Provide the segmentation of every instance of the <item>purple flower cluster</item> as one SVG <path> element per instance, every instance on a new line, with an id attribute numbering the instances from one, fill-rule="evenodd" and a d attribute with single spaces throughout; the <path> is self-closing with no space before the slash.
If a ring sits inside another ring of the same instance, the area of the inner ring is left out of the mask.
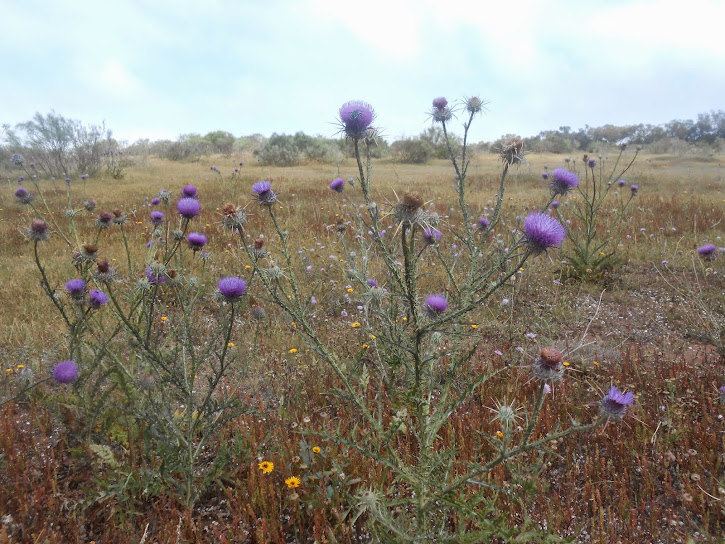
<path id="1" fill-rule="evenodd" d="M 431 116 L 434 121 L 444 123 L 452 118 L 452 111 L 450 107 L 448 107 L 448 102 L 446 98 L 442 97 L 438 97 L 433 100 L 433 108 L 431 112 Z"/>
<path id="2" fill-rule="evenodd" d="M 154 226 L 158 226 L 162 224 L 165 217 L 165 213 L 155 210 L 151 212 L 151 222 Z"/>
<path id="3" fill-rule="evenodd" d="M 529 214 L 525 220 L 524 225 L 524 229 L 526 244 L 533 254 L 539 254 L 545 252 L 548 248 L 557 247 L 561 244 L 566 236 L 566 229 L 554 218 L 548 215 L 535 211 Z"/>
<path id="4" fill-rule="evenodd" d="M 201 205 L 197 199 L 192 197 L 182 197 L 177 203 L 177 211 L 186 219 L 190 220 L 197 216 L 201 209 Z"/>
<path id="5" fill-rule="evenodd" d="M 29 204 L 34 199 L 34 195 L 30 192 L 24 187 L 20 186 L 16 190 L 14 194 L 18 202 L 22 204 Z"/>
<path id="6" fill-rule="evenodd" d="M 153 284 L 160 284 L 164 283 L 167 279 L 165 275 L 159 275 L 155 274 L 151 266 L 150 266 L 145 269 L 145 274 L 148 281 Z"/>
<path id="7" fill-rule="evenodd" d="M 440 231 L 433 227 L 428 227 L 423 230 L 423 237 L 428 244 L 432 245 L 439 241 L 442 235 Z"/>
<path id="8" fill-rule="evenodd" d="M 229 302 L 234 302 L 240 299 L 245 292 L 247 287 L 246 281 L 238 277 L 227 277 L 220 280 L 218 284 L 219 293 Z"/>
<path id="9" fill-rule="evenodd" d="M 257 196 L 260 205 L 267 206 L 272 206 L 276 202 L 277 198 L 276 193 L 272 190 L 270 181 L 264 180 L 263 181 L 259 181 L 253 184 L 252 190 Z"/>
<path id="10" fill-rule="evenodd" d="M 447 310 L 448 306 L 447 300 L 443 295 L 434 294 L 429 296 L 426 300 L 426 306 L 430 314 L 433 315 L 441 314 Z"/>
<path id="11" fill-rule="evenodd" d="M 91 308 L 97 309 L 104 305 L 108 303 L 109 299 L 107 295 L 103 291 L 96 289 L 92 289 L 89 294 L 89 299 Z"/>
<path id="12" fill-rule="evenodd" d="M 609 419 L 621 419 L 626 415 L 627 407 L 634 403 L 634 396 L 632 392 L 621 392 L 616 386 L 611 386 L 609 391 L 602 399 L 599 404 L 600 412 Z"/>
<path id="13" fill-rule="evenodd" d="M 68 281 L 65 285 L 65 289 L 72 299 L 77 300 L 81 300 L 85 297 L 86 283 L 81 279 L 73 279 Z"/>
<path id="14" fill-rule="evenodd" d="M 707 244 L 697 248 L 697 252 L 700 257 L 706 260 L 714 260 L 716 256 L 717 251 L 717 247 L 713 244 Z"/>
<path id="15" fill-rule="evenodd" d="M 189 244 L 190 249 L 194 251 L 198 251 L 204 247 L 207 243 L 207 237 L 203 234 L 196 232 L 192 232 L 187 235 L 187 240 Z"/>
<path id="16" fill-rule="evenodd" d="M 48 239 L 49 235 L 47 223 L 45 221 L 38 219 L 33 219 L 30 226 L 26 234 L 29 239 L 37 242 L 41 241 L 45 241 Z"/>
<path id="17" fill-rule="evenodd" d="M 67 360 L 56 365 L 53 370 L 53 378 L 57 383 L 66 384 L 73 382 L 79 376 L 79 371 L 76 363 L 72 360 Z"/>
<path id="18" fill-rule="evenodd" d="M 575 173 L 565 169 L 557 168 L 552 171 L 550 186 L 553 195 L 565 195 L 572 189 L 578 186 L 580 182 L 579 178 Z"/>
<path id="19" fill-rule="evenodd" d="M 371 106 L 365 102 L 357 100 L 353 100 L 342 105 L 339 111 L 340 120 L 344 131 L 348 138 L 358 140 L 364 138 L 374 118 L 374 112 Z"/>
<path id="20" fill-rule="evenodd" d="M 182 196 L 185 197 L 196 198 L 197 194 L 197 190 L 196 186 L 192 185 L 187 185 L 183 187 L 182 192 Z"/>
<path id="21" fill-rule="evenodd" d="M 344 179 L 342 178 L 337 178 L 331 182 L 329 186 L 331 190 L 335 191 L 339 193 L 343 192 L 344 188 Z"/>
<path id="22" fill-rule="evenodd" d="M 490 223 L 488 219 L 486 217 L 482 216 L 478 219 L 478 223 L 480 230 L 485 230 L 489 227 Z"/>

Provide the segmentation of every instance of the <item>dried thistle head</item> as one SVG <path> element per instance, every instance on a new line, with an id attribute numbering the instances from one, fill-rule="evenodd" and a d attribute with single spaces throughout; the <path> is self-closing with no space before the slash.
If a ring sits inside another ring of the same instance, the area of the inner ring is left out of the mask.
<path id="1" fill-rule="evenodd" d="M 244 210 L 230 203 L 226 203 L 221 207 L 223 225 L 230 230 L 239 229 L 247 222 L 247 216 Z"/>
<path id="2" fill-rule="evenodd" d="M 402 199 L 399 205 L 404 207 L 408 211 L 412 213 L 422 206 L 424 202 L 423 198 L 416 192 L 408 192 L 404 194 Z"/>
<path id="3" fill-rule="evenodd" d="M 543 363 L 550 367 L 555 367 L 561 362 L 563 358 L 563 354 L 558 350 L 552 347 L 546 347 L 541 349 L 540 353 L 540 357 Z"/>
<path id="4" fill-rule="evenodd" d="M 87 243 L 82 246 L 84 252 L 90 255 L 92 255 L 96 253 L 98 249 L 98 247 L 94 244 Z"/>
<path id="5" fill-rule="evenodd" d="M 423 227 L 427 226 L 427 214 L 422 208 L 424 201 L 421 195 L 416 192 L 406 192 L 403 196 L 394 209 L 393 214 L 395 221 L 400 224 L 409 225 L 415 224 Z"/>
<path id="6" fill-rule="evenodd" d="M 523 152 L 524 142 L 521 138 L 513 138 L 503 145 L 499 154 L 503 162 L 509 166 L 523 162 L 524 150 Z"/>

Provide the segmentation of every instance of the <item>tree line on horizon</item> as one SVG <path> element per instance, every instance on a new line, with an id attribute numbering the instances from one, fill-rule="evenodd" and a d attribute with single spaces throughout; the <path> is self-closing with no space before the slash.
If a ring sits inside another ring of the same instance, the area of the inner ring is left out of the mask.
<path id="1" fill-rule="evenodd" d="M 352 146 L 347 139 L 308 135 L 301 131 L 291 135 L 274 133 L 268 137 L 258 134 L 238 137 L 227 131 L 214 131 L 203 135 L 195 133 L 182 134 L 175 140 L 157 140 L 141 139 L 131 144 L 119 142 L 105 125 L 87 125 L 53 112 L 44 115 L 38 112 L 30 121 L 13 126 L 3 124 L 0 139 L 0 160 L 6 165 L 20 155 L 33 164 L 38 171 L 50 177 L 68 176 L 74 173 L 94 174 L 103 167 L 114 177 L 121 177 L 124 165 L 152 155 L 175 161 L 201 161 L 203 157 L 211 155 L 252 155 L 261 165 L 294 166 L 310 163 L 335 163 L 354 154 Z M 642 146 L 652 153 L 684 155 L 689 154 L 712 154 L 725 150 L 725 109 L 698 114 L 695 120 L 675 120 L 659 125 L 646 124 L 589 126 L 575 130 L 567 125 L 526 137 L 515 134 L 505 134 L 493 142 L 480 142 L 471 146 L 471 150 L 478 153 L 497 152 L 512 139 L 523 140 L 525 149 L 531 152 L 565 154 L 579 152 L 598 153 L 623 143 Z M 404 163 L 422 164 L 433 158 L 447 158 L 448 152 L 440 127 L 430 126 L 415 137 L 401 138 L 390 143 L 380 137 L 374 150 L 374 156 Z M 454 146 L 461 146 L 461 139 L 454 136 L 451 141 Z"/>

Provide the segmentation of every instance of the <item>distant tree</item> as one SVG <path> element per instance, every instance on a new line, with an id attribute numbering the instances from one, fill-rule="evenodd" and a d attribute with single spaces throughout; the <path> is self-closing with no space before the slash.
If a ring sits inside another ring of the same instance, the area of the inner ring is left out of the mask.
<path id="1" fill-rule="evenodd" d="M 11 149 L 24 155 L 27 161 L 34 163 L 37 170 L 51 177 L 64 177 L 79 173 L 93 174 L 101 167 L 104 148 L 111 139 L 112 132 L 106 129 L 105 125 L 84 125 L 79 121 L 66 118 L 52 111 L 47 114 L 36 113 L 32 120 L 16 125 L 14 129 L 6 130 L 5 139 Z"/>
<path id="2" fill-rule="evenodd" d="M 208 144 L 210 152 L 222 154 L 228 156 L 232 154 L 236 140 L 234 135 L 225 131 L 217 131 L 206 134 L 202 139 Z"/>
<path id="3" fill-rule="evenodd" d="M 409 138 L 393 142 L 390 147 L 391 155 L 394 161 L 402 163 L 418 164 L 422 164 L 428 161 L 434 155 L 434 148 L 429 141 L 424 140 L 420 138 Z"/>
<path id="4" fill-rule="evenodd" d="M 165 148 L 160 156 L 169 160 L 180 161 L 188 161 L 197 162 L 201 160 L 201 157 L 209 153 L 210 146 L 208 142 L 198 134 L 194 133 L 180 135 L 176 142 L 172 142 L 169 146 Z"/>
<path id="5" fill-rule="evenodd" d="M 263 144 L 261 148 L 254 151 L 254 154 L 261 164 L 279 166 L 285 167 L 298 165 L 300 161 L 300 151 L 295 144 L 294 137 L 289 135 L 273 133 L 269 139 Z"/>
<path id="6" fill-rule="evenodd" d="M 419 139 L 428 143 L 432 150 L 432 157 L 444 159 L 449 157 L 449 153 L 442 128 L 436 125 L 428 128 L 419 135 Z M 462 139 L 454 134 L 449 133 L 449 138 L 453 152 L 457 154 L 462 145 Z"/>

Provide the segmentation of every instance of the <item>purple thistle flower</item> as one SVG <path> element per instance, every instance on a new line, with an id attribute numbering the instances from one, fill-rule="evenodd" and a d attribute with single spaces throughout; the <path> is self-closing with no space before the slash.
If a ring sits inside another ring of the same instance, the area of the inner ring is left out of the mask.
<path id="1" fill-rule="evenodd" d="M 634 396 L 632 392 L 621 392 L 616 386 L 611 386 L 609 391 L 602 399 L 599 404 L 600 412 L 609 419 L 622 419 L 626 414 L 627 406 L 634 404 Z"/>
<path id="2" fill-rule="evenodd" d="M 78 300 L 84 298 L 85 294 L 86 283 L 81 279 L 72 279 L 65 284 L 65 288 L 68 293 L 73 299 Z"/>
<path id="3" fill-rule="evenodd" d="M 367 130 L 374 118 L 374 112 L 371 106 L 363 101 L 354 100 L 346 103 L 339 109 L 339 114 L 345 134 L 352 139 L 360 139 L 366 136 Z"/>
<path id="4" fill-rule="evenodd" d="M 530 251 L 534 254 L 539 254 L 552 247 L 558 247 L 563 241 L 566 236 L 566 230 L 554 217 L 534 211 L 529 214 L 525 220 L 524 224 L 524 228 L 526 243 Z"/>
<path id="5" fill-rule="evenodd" d="M 156 275 L 153 271 L 152 267 L 150 266 L 145 269 L 145 274 L 148 281 L 153 284 L 161 284 L 165 282 L 167 278 L 163 275 Z"/>
<path id="6" fill-rule="evenodd" d="M 160 203 L 160 199 L 158 197 L 154 197 L 151 201 L 151 204 L 154 205 L 158 205 Z"/>
<path id="7" fill-rule="evenodd" d="M 23 186 L 17 188 L 14 194 L 19 203 L 24 204 L 29 204 L 34 198 L 34 194 L 28 191 Z"/>
<path id="8" fill-rule="evenodd" d="M 252 190 L 257 196 L 260 204 L 264 206 L 271 206 L 277 200 L 275 192 L 271 188 L 271 182 L 266 180 L 262 180 L 264 181 L 259 181 L 253 184 Z"/>
<path id="9" fill-rule="evenodd" d="M 434 294 L 429 296 L 426 300 L 426 306 L 431 315 L 441 314 L 447 310 L 448 306 L 447 301 L 445 297 L 441 295 Z"/>
<path id="10" fill-rule="evenodd" d="M 620 179 L 617 183 L 619 187 L 622 187 L 626 185 L 626 181 L 622 179 Z"/>
<path id="11" fill-rule="evenodd" d="M 560 205 L 560 202 L 557 200 L 555 200 L 551 202 L 551 206 L 553 209 L 557 209 Z"/>
<path id="12" fill-rule="evenodd" d="M 428 244 L 432 245 L 439 241 L 442 235 L 440 231 L 433 227 L 424 228 L 423 235 L 424 238 Z"/>
<path id="13" fill-rule="evenodd" d="M 723 402 L 725 402 L 725 385 L 719 387 L 718 390 L 720 394 L 720 400 Z"/>
<path id="14" fill-rule="evenodd" d="M 188 197 L 195 198 L 197 194 L 197 190 L 196 186 L 192 185 L 185 185 L 182 190 L 182 194 L 184 197 Z"/>
<path id="15" fill-rule="evenodd" d="M 229 302 L 235 302 L 243 295 L 247 287 L 246 281 L 238 277 L 228 277 L 221 279 L 218 283 L 218 289 L 222 296 Z"/>
<path id="16" fill-rule="evenodd" d="M 369 287 L 377 287 L 378 285 L 377 281 L 374 279 L 371 278 L 366 280 L 366 282 Z"/>
<path id="17" fill-rule="evenodd" d="M 151 212 L 151 223 L 156 226 L 157 226 L 162 224 L 165 217 L 165 213 L 155 210 Z"/>
<path id="18" fill-rule="evenodd" d="M 478 223 L 480 230 L 484 230 L 488 228 L 490 224 L 489 220 L 486 217 L 482 216 L 478 219 Z"/>
<path id="19" fill-rule="evenodd" d="M 596 165 L 596 160 L 592 158 L 588 160 L 588 166 L 593 169 Z"/>
<path id="20" fill-rule="evenodd" d="M 99 214 L 96 220 L 96 225 L 103 229 L 108 228 L 112 225 L 113 215 L 109 212 L 104 211 Z"/>
<path id="21" fill-rule="evenodd" d="M 106 304 L 109 300 L 108 296 L 102 291 L 97 289 L 92 289 L 89 294 L 90 304 L 91 308 L 97 309 Z"/>
<path id="22" fill-rule="evenodd" d="M 185 197 L 180 199 L 177 203 L 177 209 L 180 214 L 185 218 L 191 220 L 197 215 L 198 215 L 201 209 L 201 205 L 197 199 L 189 197 Z"/>
<path id="23" fill-rule="evenodd" d="M 80 176 L 83 181 L 87 180 L 88 176 L 87 174 L 84 174 Z"/>
<path id="24" fill-rule="evenodd" d="M 339 193 L 343 192 L 344 188 L 344 179 L 342 178 L 337 178 L 331 182 L 329 186 L 331 190 L 335 191 Z"/>
<path id="25" fill-rule="evenodd" d="M 633 196 L 636 196 L 638 192 L 638 185 L 636 184 L 632 184 L 630 187 L 631 191 Z"/>
<path id="26" fill-rule="evenodd" d="M 545 180 L 549 178 L 549 173 L 545 171 L 546 172 L 542 172 L 541 177 Z"/>
<path id="27" fill-rule="evenodd" d="M 18 183 L 22 183 L 24 180 L 24 176 L 19 176 L 18 179 Z"/>
<path id="28" fill-rule="evenodd" d="M 67 360 L 56 365 L 53 370 L 53 378 L 58 383 L 67 384 L 73 382 L 79 376 L 79 371 L 76 363 L 72 360 Z"/>
<path id="29" fill-rule="evenodd" d="M 434 99 L 432 103 L 434 108 L 440 109 L 444 109 L 448 104 L 448 102 L 446 98 L 442 97 L 439 97 Z"/>
<path id="30" fill-rule="evenodd" d="M 579 185 L 580 181 L 578 177 L 575 173 L 565 169 L 557 168 L 552 171 L 552 179 L 550 183 L 552 194 L 557 195 L 564 195 Z"/>
<path id="31" fill-rule="evenodd" d="M 193 251 L 197 251 L 204 247 L 207 243 L 207 237 L 203 234 L 196 232 L 192 232 L 187 235 L 187 239 L 189 246 Z"/>
<path id="32" fill-rule="evenodd" d="M 34 241 L 46 241 L 49 236 L 47 223 L 44 221 L 39 219 L 35 219 L 31 221 L 30 229 L 27 232 L 27 237 Z"/>
<path id="33" fill-rule="evenodd" d="M 697 248 L 697 254 L 704 259 L 708 260 L 712 260 L 716 257 L 717 248 L 714 244 L 707 244 Z"/>
<path id="34" fill-rule="evenodd" d="M 71 181 L 72 181 L 71 178 L 68 177 L 66 178 L 65 179 L 66 184 L 70 185 Z"/>

